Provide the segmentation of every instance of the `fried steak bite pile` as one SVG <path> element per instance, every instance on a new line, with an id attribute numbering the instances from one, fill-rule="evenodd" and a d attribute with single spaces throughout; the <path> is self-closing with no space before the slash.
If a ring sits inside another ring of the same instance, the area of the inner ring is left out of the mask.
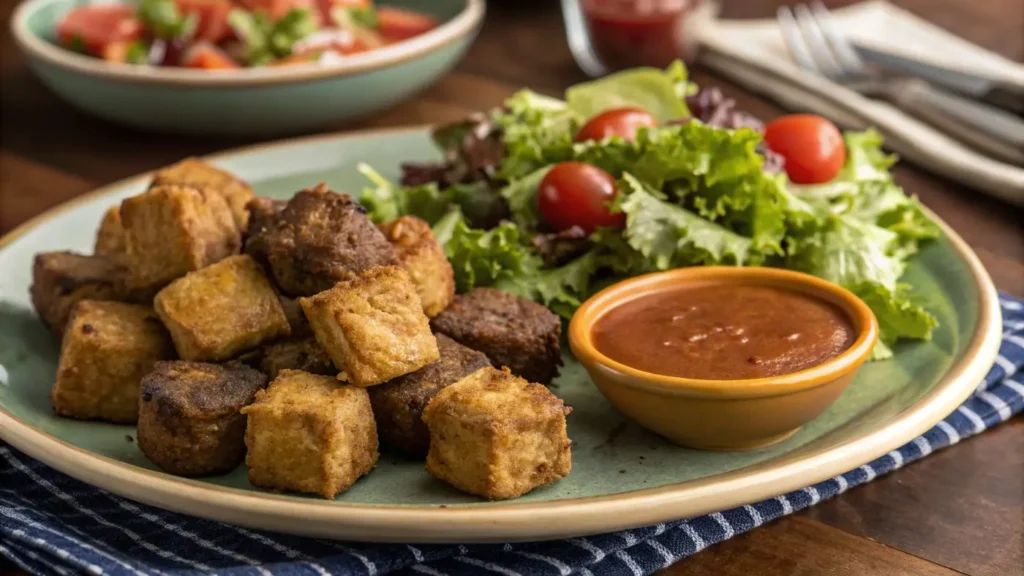
<path id="1" fill-rule="evenodd" d="M 414 458 L 426 459 L 428 472 L 458 489 L 490 499 L 513 498 L 568 475 L 571 457 L 564 419 L 569 410 L 545 386 L 558 374 L 561 323 L 552 312 L 527 300 L 487 288 L 456 296 L 451 266 L 427 222 L 411 216 L 375 225 L 356 201 L 321 184 L 284 201 L 254 196 L 248 183 L 193 157 L 157 172 L 149 189 L 106 211 L 97 232 L 94 255 L 58 252 L 38 254 L 33 269 L 32 301 L 42 321 L 61 342 L 61 359 L 50 399 L 59 416 L 135 424 L 141 452 L 164 472 L 189 477 L 231 473 L 245 459 L 251 484 L 269 489 L 313 493 L 332 499 L 374 469 L 379 444 Z"/>

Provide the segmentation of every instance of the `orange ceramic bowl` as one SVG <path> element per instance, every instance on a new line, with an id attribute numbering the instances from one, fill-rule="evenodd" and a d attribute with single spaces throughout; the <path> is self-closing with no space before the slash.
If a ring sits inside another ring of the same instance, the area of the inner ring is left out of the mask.
<path id="1" fill-rule="evenodd" d="M 584 303 L 574 315 L 569 326 L 569 341 L 573 352 L 606 398 L 622 412 L 643 426 L 682 446 L 712 450 L 751 450 L 771 445 L 790 437 L 804 424 L 820 415 L 845 389 L 869 355 L 878 338 L 878 323 L 869 307 L 852 293 L 836 285 L 809 275 L 780 269 L 751 267 L 693 267 L 640 276 L 618 283 L 598 293 Z M 645 372 L 612 360 L 595 348 L 592 338 L 593 327 L 605 313 L 626 302 L 668 289 L 707 284 L 741 284 L 776 287 L 801 292 L 834 304 L 847 314 L 858 334 L 852 346 L 831 360 L 806 370 L 765 378 L 737 380 L 706 380 L 675 377 Z"/>

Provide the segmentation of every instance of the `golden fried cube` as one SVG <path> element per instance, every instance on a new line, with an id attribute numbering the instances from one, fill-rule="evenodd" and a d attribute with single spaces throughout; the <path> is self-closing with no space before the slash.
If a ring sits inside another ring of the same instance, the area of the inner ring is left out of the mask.
<path id="1" fill-rule="evenodd" d="M 248 418 L 245 440 L 248 451 L 246 460 L 249 470 L 249 481 L 254 485 L 272 489 L 322 494 L 328 500 L 351 487 L 357 479 L 371 471 L 379 458 L 376 426 L 366 389 L 342 384 L 331 376 L 320 376 L 294 370 L 282 370 L 266 390 L 257 392 L 255 402 L 241 410 Z"/>
<path id="2" fill-rule="evenodd" d="M 33 265 L 33 282 L 30 288 L 32 303 L 41 319 L 58 338 L 62 337 L 69 317 L 76 304 L 83 300 L 123 300 L 125 295 L 123 287 L 127 272 L 125 268 L 110 258 L 103 256 L 87 256 L 69 252 L 49 252 L 36 255 Z"/>
<path id="3" fill-rule="evenodd" d="M 492 500 L 515 498 L 568 475 L 571 468 L 571 442 L 567 437 L 565 416 L 572 411 L 544 386 L 526 381 L 508 371 L 486 367 L 443 389 L 429 402 L 423 413 L 423 419 L 430 433 L 430 446 L 426 465 L 428 472 L 460 490 Z"/>
<path id="4" fill-rule="evenodd" d="M 318 340 L 339 370 L 343 371 L 349 381 L 358 386 L 372 386 L 414 371 L 438 359 L 438 348 L 414 286 L 405 271 L 395 266 L 373 268 L 348 281 L 340 282 L 333 288 L 308 298 L 301 298 L 300 302 Z"/>
<path id="5" fill-rule="evenodd" d="M 174 281 L 157 294 L 154 303 L 157 312 L 170 332 L 179 355 L 185 360 L 214 361 L 226 360 L 270 340 L 289 335 L 290 329 L 279 299 L 258 264 L 248 254 L 230 257 Z"/>
<path id="6" fill-rule="evenodd" d="M 405 216 L 390 222 L 382 223 L 380 227 L 386 238 L 394 245 L 399 264 L 409 275 L 414 284 L 423 305 L 424 313 L 432 319 L 450 304 L 455 295 L 455 285 L 452 267 L 445 255 L 443 248 L 436 239 L 429 224 L 422 219 L 412 216 Z"/>
<path id="7" fill-rule="evenodd" d="M 104 255 L 115 259 L 124 257 L 126 254 L 125 235 L 120 216 L 120 206 L 113 206 L 106 211 L 97 232 L 94 248 L 94 253 L 98 255 Z"/>
<path id="8" fill-rule="evenodd" d="M 223 196 L 232 212 L 233 218 L 239 231 L 246 229 L 249 216 L 246 205 L 253 196 L 253 191 L 250 185 L 244 181 L 227 172 L 217 168 L 197 158 L 192 157 L 160 170 L 155 174 L 151 187 L 163 185 L 183 185 L 211 189 Z"/>
<path id="9" fill-rule="evenodd" d="M 174 350 L 168 334 L 152 309 L 145 306 L 115 302 L 84 301 L 78 303 L 64 335 L 56 380 L 51 392 L 51 403 L 59 415 L 82 419 L 96 419 L 114 422 L 131 423 L 137 420 L 141 380 L 157 361 L 173 358 Z"/>
<path id="10" fill-rule="evenodd" d="M 125 233 L 128 263 L 131 273 L 131 284 L 134 289 L 156 291 L 171 281 L 189 272 L 202 268 L 239 252 L 241 239 L 230 210 L 222 197 L 212 190 L 180 186 L 159 186 L 121 202 L 120 214 Z"/>

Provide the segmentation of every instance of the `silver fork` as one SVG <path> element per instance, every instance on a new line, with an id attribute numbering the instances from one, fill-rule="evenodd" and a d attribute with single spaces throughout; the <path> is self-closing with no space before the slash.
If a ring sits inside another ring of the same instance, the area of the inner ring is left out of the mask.
<path id="1" fill-rule="evenodd" d="M 793 58 L 800 67 L 869 97 L 886 100 L 953 137 L 996 158 L 1024 166 L 1024 120 L 999 109 L 937 88 L 918 78 L 906 77 L 887 77 L 866 67 L 849 41 L 835 23 L 827 9 L 820 2 L 816 1 L 809 4 L 799 4 L 791 8 L 782 5 L 777 12 L 777 20 L 785 42 Z"/>

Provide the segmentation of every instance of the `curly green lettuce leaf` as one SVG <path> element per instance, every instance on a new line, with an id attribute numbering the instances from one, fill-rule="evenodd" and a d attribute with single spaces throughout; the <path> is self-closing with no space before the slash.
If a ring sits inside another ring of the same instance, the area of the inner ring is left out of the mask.
<path id="1" fill-rule="evenodd" d="M 489 230 L 470 228 L 459 211 L 453 211 L 440 220 L 433 229 L 436 237 L 443 244 L 446 256 L 452 265 L 457 291 L 463 293 L 476 287 L 493 285 L 497 281 L 521 276 L 539 268 L 536 255 L 521 243 L 521 231 L 514 223 L 506 221 Z"/>
<path id="2" fill-rule="evenodd" d="M 374 184 L 364 189 L 360 197 L 360 202 L 367 210 L 368 217 L 375 222 L 385 222 L 407 215 L 415 215 L 432 224 L 447 213 L 453 201 L 454 191 L 450 189 L 440 190 L 436 183 L 412 187 L 404 187 L 396 186 L 367 164 L 361 162 L 356 168 Z"/>
<path id="3" fill-rule="evenodd" d="M 498 174 L 507 181 L 523 177 L 544 166 L 570 159 L 572 152 L 573 137 L 580 125 L 581 117 L 560 100 L 537 94 L 528 90 L 521 90 L 505 101 L 504 107 L 495 114 L 493 119 L 502 129 L 506 152 L 505 158 Z"/>
<path id="4" fill-rule="evenodd" d="M 545 166 L 519 179 L 512 181 L 500 191 L 501 196 L 507 201 L 511 216 L 514 222 L 525 230 L 536 230 L 541 220 L 537 204 L 537 192 L 541 182 L 552 166 Z"/>
<path id="5" fill-rule="evenodd" d="M 494 287 L 540 303 L 566 319 L 570 319 L 575 311 L 591 294 L 591 282 L 601 263 L 597 251 L 590 251 L 557 268 L 543 269 L 539 268 L 539 259 L 533 258 L 527 260 L 523 272 L 515 276 L 503 278 L 496 282 Z"/>
<path id="6" fill-rule="evenodd" d="M 661 270 L 691 265 L 750 264 L 754 253 L 751 240 L 679 206 L 661 199 L 649 187 L 627 172 L 620 182 L 620 193 L 613 207 L 626 214 L 626 227 L 620 234 L 634 254 L 628 263 L 621 263 L 617 268 L 621 270 L 628 266 L 634 271 Z M 614 240 L 610 243 L 606 242 L 615 235 L 602 231 L 591 238 L 610 250 L 622 255 L 622 245 Z"/>
<path id="7" fill-rule="evenodd" d="M 871 308 L 878 321 L 880 330 L 880 338 L 872 352 L 871 360 L 881 360 L 891 358 L 893 353 L 891 348 L 899 338 L 930 340 L 933 330 L 938 324 L 937 320 L 920 305 L 914 302 L 909 292 L 911 287 L 901 283 L 891 290 L 877 283 L 863 282 L 847 287 Z"/>
<path id="8" fill-rule="evenodd" d="M 589 119 L 607 110 L 625 107 L 637 107 L 653 115 L 660 124 L 690 116 L 689 111 L 683 98 L 687 89 L 686 69 L 680 65 L 673 65 L 667 70 L 652 68 L 637 68 L 620 72 L 593 81 L 575 85 L 566 90 L 567 105 L 585 119 Z"/>

